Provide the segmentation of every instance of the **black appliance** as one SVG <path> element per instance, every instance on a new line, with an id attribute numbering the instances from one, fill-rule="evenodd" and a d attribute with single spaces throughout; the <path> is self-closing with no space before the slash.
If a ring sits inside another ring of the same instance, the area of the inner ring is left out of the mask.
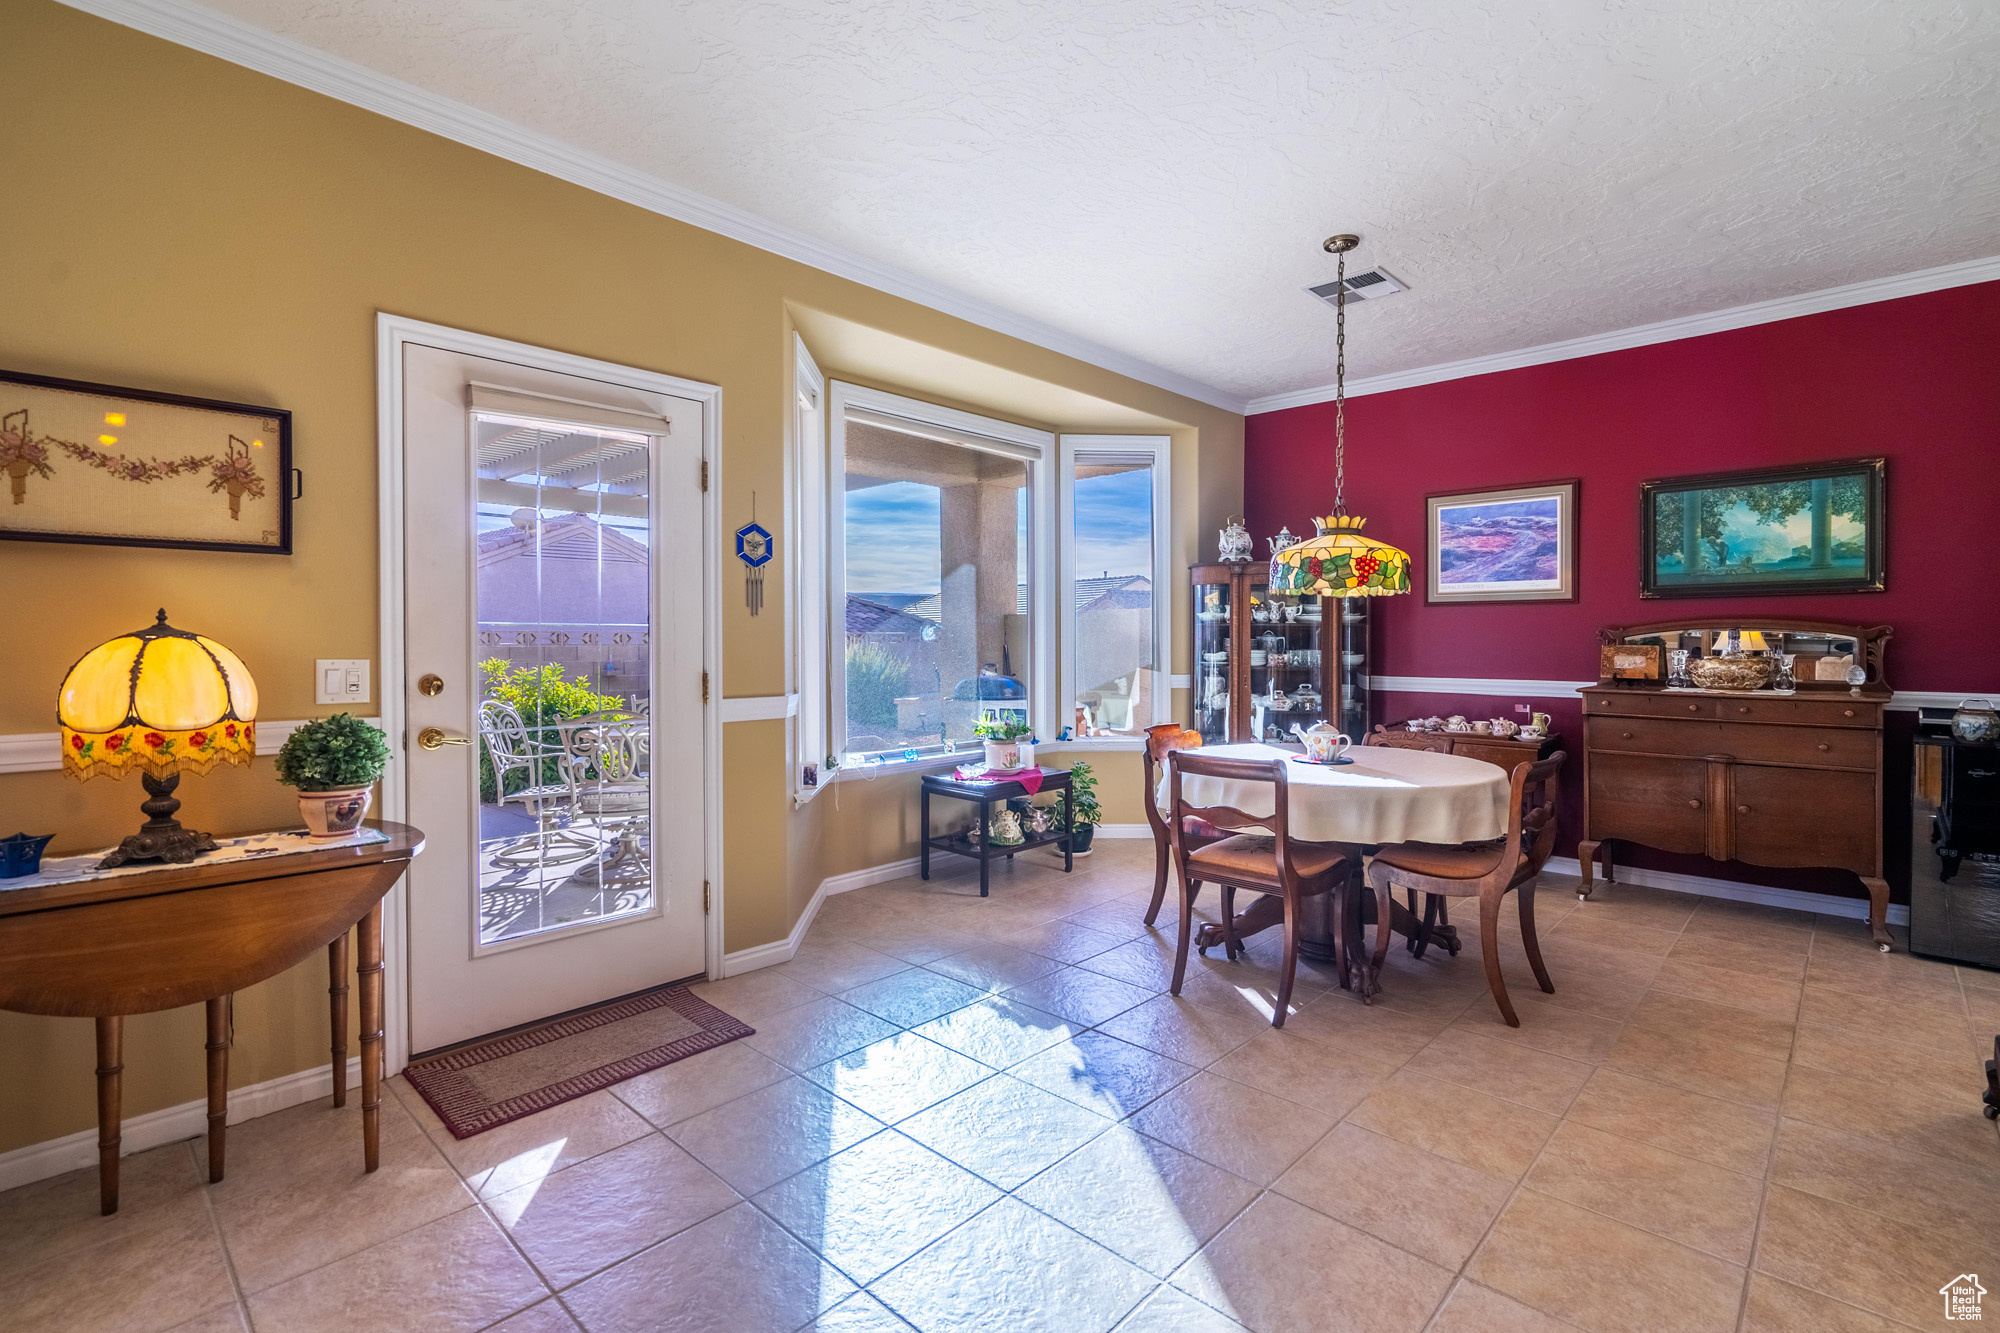
<path id="1" fill-rule="evenodd" d="M 1915 739 L 1912 803 L 1910 946 L 1912 952 L 2000 970 L 2000 745 L 1962 743 L 1926 718 Z"/>

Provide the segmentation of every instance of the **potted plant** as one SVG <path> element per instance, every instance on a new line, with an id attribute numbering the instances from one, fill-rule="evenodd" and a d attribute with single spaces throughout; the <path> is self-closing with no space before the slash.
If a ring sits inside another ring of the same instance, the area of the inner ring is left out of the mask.
<path id="1" fill-rule="evenodd" d="M 1089 855 L 1096 825 L 1101 821 L 1101 811 L 1096 796 L 1096 779 L 1090 763 L 1078 761 L 1071 766 L 1072 833 L 1070 839 L 1070 851 L 1074 856 Z"/>
<path id="2" fill-rule="evenodd" d="M 312 839 L 333 839 L 346 836 L 358 828 L 369 807 L 372 785 L 378 780 L 391 756 L 386 736 L 378 728 L 345 712 L 304 723 L 284 743 L 276 758 L 279 781 L 298 790 L 302 816 Z"/>
<path id="3" fill-rule="evenodd" d="M 1013 712 L 988 711 L 973 726 L 973 734 L 984 742 L 985 762 L 988 770 L 1011 771 L 1034 766 L 1032 728 L 1023 716 Z"/>

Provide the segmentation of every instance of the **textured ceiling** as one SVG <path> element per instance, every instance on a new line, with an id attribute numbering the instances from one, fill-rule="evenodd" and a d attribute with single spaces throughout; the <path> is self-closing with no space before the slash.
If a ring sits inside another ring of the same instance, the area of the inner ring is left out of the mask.
<path id="1" fill-rule="evenodd" d="M 226 13 L 698 191 L 806 234 L 1247 398 L 1330 381 L 1332 312 L 1299 289 L 1333 274 L 1318 242 L 1336 229 L 1364 234 L 1358 265 L 1385 264 L 1414 290 L 1353 312 L 1350 375 L 1374 375 L 1549 342 L 2000 253 L 2000 3 L 1932 0 L 1364 0 L 1354 3 L 889 0 L 208 0 Z"/>

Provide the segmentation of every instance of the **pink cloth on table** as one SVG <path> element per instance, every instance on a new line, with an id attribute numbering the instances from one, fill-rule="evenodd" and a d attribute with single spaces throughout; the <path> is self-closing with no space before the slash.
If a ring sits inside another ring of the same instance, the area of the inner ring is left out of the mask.
<path id="1" fill-rule="evenodd" d="M 1048 771 L 1040 767 L 1033 767 L 1013 773 L 997 774 L 987 772 L 983 769 L 975 770 L 960 769 L 954 772 L 954 779 L 965 782 L 1000 782 L 1015 781 L 1021 783 L 1026 793 L 1031 795 L 1038 792 Z"/>

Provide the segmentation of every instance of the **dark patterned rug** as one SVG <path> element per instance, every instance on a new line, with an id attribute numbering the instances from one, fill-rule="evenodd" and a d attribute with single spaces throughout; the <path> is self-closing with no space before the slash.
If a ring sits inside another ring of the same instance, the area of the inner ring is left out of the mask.
<path id="1" fill-rule="evenodd" d="M 404 1075 L 456 1138 L 463 1139 L 750 1034 L 755 1030 L 677 985 L 655 989 L 410 1062 Z"/>

